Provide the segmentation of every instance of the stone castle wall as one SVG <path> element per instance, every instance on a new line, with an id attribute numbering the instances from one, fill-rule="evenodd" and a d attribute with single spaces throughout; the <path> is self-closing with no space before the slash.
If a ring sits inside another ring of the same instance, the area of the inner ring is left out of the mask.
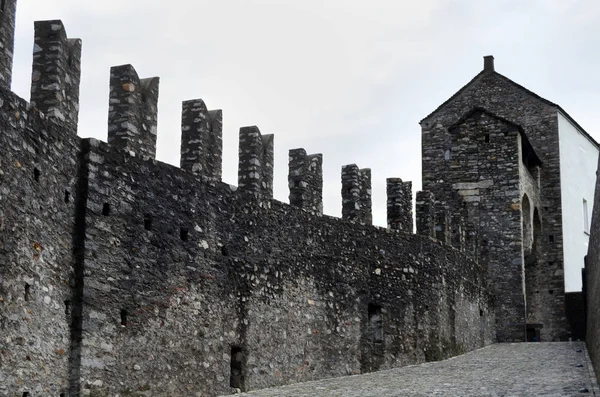
<path id="1" fill-rule="evenodd" d="M 80 41 L 68 38 L 60 20 L 36 23 L 36 42 L 32 80 L 32 105 L 7 90 L 0 90 L 0 243 L 0 395 L 104 396 L 109 395 L 213 395 L 231 392 L 232 388 L 249 389 L 370 371 L 444 358 L 495 342 L 495 312 L 484 269 L 460 249 L 431 238 L 435 223 L 421 222 L 432 229 L 425 236 L 410 234 L 410 182 L 391 179 L 389 229 L 371 226 L 370 171 L 347 166 L 348 188 L 341 193 L 345 203 L 352 203 L 343 219 L 322 216 L 322 156 L 298 151 L 290 161 L 290 205 L 272 200 L 273 136 L 261 134 L 257 126 L 240 129 L 239 189 L 221 182 L 221 111 L 209 111 L 201 100 L 183 102 L 181 169 L 154 160 L 158 78 L 141 79 L 129 64 L 111 69 L 108 143 L 76 137 Z M 5 36 L 15 21 L 0 20 L 0 33 Z"/>
<path id="2" fill-rule="evenodd" d="M 87 200 L 85 277 L 83 295 L 83 341 L 81 376 L 85 381 L 84 386 L 108 394 L 143 388 L 159 394 L 189 391 L 208 393 L 229 392 L 231 347 L 240 348 L 243 355 L 243 388 L 251 389 L 334 376 L 360 373 L 446 357 L 493 342 L 494 338 L 494 315 L 485 287 L 485 275 L 474 262 L 452 248 L 422 237 L 312 214 L 274 200 L 257 201 L 223 183 L 202 181 L 165 164 L 131 157 L 100 142 L 90 140 L 90 174 Z M 381 340 L 375 340 L 372 310 L 380 311 Z M 105 204 L 110 204 L 110 215 L 102 215 Z M 128 314 L 122 326 L 121 310 Z"/>

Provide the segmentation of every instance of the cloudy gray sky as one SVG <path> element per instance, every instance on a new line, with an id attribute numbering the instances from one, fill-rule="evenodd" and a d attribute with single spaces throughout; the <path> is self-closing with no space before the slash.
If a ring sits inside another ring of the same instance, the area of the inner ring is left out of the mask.
<path id="1" fill-rule="evenodd" d="M 79 135 L 106 140 L 109 70 L 112 65 L 131 63 L 142 77 L 161 76 L 157 159 L 179 165 L 180 115 L 182 100 L 203 98 L 210 109 L 224 109 L 224 181 L 237 185 L 237 143 L 239 126 L 258 125 L 263 133 L 275 133 L 275 198 L 287 202 L 287 150 L 303 146 L 309 153 L 324 153 L 324 212 L 338 217 L 341 213 L 340 166 L 351 163 L 372 169 L 374 223 L 385 226 L 385 177 L 398 177 L 413 181 L 413 191 L 421 187 L 420 134 L 419 121 L 482 70 L 482 55 L 494 54 L 497 71 L 561 106 L 594 137 L 600 141 L 600 117 L 598 96 L 600 61 L 600 3 L 596 0 L 290 0 L 52 0 L 19 0 L 13 90 L 29 100 L 34 20 L 63 19 L 69 36 L 83 39 L 81 102 Z M 576 269 L 566 277 L 580 278 Z"/>

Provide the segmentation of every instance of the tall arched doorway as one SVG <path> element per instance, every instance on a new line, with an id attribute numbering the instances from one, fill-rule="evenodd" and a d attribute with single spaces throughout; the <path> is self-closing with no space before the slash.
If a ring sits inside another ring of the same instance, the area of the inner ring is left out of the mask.
<path id="1" fill-rule="evenodd" d="M 533 213 L 531 227 L 531 244 L 529 248 L 524 250 L 524 261 L 525 281 L 526 303 L 527 329 L 527 341 L 541 341 L 540 333 L 543 327 L 542 304 L 542 291 L 545 289 L 540 285 L 541 275 L 541 230 L 542 226 L 538 209 L 536 207 Z"/>

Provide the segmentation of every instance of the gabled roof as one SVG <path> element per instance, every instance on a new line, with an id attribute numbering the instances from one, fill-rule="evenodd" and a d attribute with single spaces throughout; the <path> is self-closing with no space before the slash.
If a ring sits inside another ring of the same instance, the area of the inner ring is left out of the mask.
<path id="1" fill-rule="evenodd" d="M 579 125 L 562 107 L 540 96 L 532 91 L 497 72 L 493 70 L 486 70 L 484 69 L 465 85 L 428 115 L 419 122 L 420 124 L 432 116 L 445 106 L 464 92 L 471 85 L 484 76 L 493 75 L 500 78 L 533 97 L 550 106 L 556 107 L 578 130 L 596 146 L 596 148 L 600 149 L 600 144 Z"/>

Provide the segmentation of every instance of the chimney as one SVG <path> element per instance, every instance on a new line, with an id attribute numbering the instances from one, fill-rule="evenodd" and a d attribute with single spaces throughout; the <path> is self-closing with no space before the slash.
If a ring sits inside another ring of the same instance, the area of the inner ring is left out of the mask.
<path id="1" fill-rule="evenodd" d="M 494 57 L 491 55 L 487 55 L 489 56 L 484 56 L 484 71 L 489 72 L 493 72 L 495 71 L 494 64 Z"/>

